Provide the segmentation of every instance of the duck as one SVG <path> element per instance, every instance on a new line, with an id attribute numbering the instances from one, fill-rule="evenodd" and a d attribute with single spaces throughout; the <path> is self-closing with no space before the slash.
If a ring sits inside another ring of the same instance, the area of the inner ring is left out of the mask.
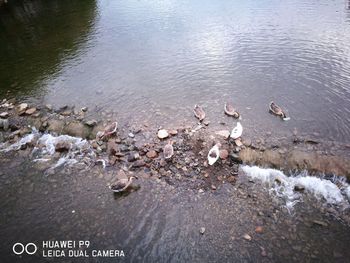
<path id="1" fill-rule="evenodd" d="M 230 137 L 235 140 L 241 137 L 243 131 L 243 127 L 240 122 L 237 122 L 237 125 L 233 128 L 231 132 Z"/>
<path id="2" fill-rule="evenodd" d="M 165 159 L 169 159 L 173 156 L 174 152 L 173 145 L 172 147 L 173 141 L 171 140 L 164 146 L 163 151 L 164 157 Z"/>
<path id="3" fill-rule="evenodd" d="M 135 176 L 132 176 L 128 178 L 121 178 L 117 180 L 114 184 L 110 185 L 109 189 L 110 188 L 114 193 L 119 193 L 125 191 L 131 184 L 134 178 L 135 179 L 139 179 Z"/>
<path id="4" fill-rule="evenodd" d="M 269 105 L 269 111 L 274 114 L 281 117 L 284 120 L 289 120 L 290 118 L 286 116 L 285 112 L 282 109 L 282 108 L 272 101 L 271 101 Z"/>
<path id="5" fill-rule="evenodd" d="M 205 117 L 206 115 L 202 107 L 196 104 L 194 107 L 193 111 L 195 116 L 200 120 L 198 121 L 202 121 Z"/>
<path id="6" fill-rule="evenodd" d="M 237 111 L 236 110 L 231 103 L 227 102 L 226 102 L 224 106 L 224 111 L 227 115 L 232 116 L 235 118 L 239 118 L 240 116 L 239 112 Z"/>
<path id="7" fill-rule="evenodd" d="M 208 163 L 209 165 L 213 165 L 219 158 L 220 154 L 220 152 L 219 148 L 221 145 L 222 144 L 218 143 L 216 144 L 209 150 L 208 157 Z"/>
<path id="8" fill-rule="evenodd" d="M 118 126 L 118 122 L 115 122 L 111 123 L 112 124 L 106 126 L 103 132 L 98 132 L 97 137 L 101 139 L 105 138 L 106 137 L 114 134 L 117 130 Z"/>

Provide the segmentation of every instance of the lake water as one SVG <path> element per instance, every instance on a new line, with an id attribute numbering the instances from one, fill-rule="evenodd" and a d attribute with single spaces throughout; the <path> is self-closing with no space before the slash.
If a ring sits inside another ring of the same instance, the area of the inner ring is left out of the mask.
<path id="1" fill-rule="evenodd" d="M 343 0 L 328 1 L 304 0 L 281 1 L 273 0 L 256 1 L 252 0 L 226 1 L 200 0 L 194 1 L 179 0 L 175 1 L 67 1 L 42 1 L 13 1 L 0 7 L 0 97 L 14 96 L 61 106 L 66 104 L 106 110 L 114 110 L 120 120 L 142 120 L 165 126 L 190 122 L 195 122 L 192 111 L 193 104 L 200 103 L 205 109 L 212 128 L 224 119 L 231 125 L 231 121 L 222 114 L 224 101 L 232 101 L 242 114 L 242 123 L 246 129 L 258 134 L 269 132 L 280 134 L 290 134 L 294 129 L 309 134 L 317 134 L 320 138 L 344 142 L 349 142 L 350 133 L 350 2 Z M 272 100 L 283 106 L 291 117 L 291 121 L 283 122 L 268 113 L 268 103 Z"/>

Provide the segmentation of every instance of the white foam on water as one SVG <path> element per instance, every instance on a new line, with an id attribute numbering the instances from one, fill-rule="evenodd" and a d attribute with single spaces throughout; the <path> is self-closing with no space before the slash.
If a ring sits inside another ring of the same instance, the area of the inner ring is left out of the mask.
<path id="1" fill-rule="evenodd" d="M 9 152 L 15 150 L 19 150 L 22 146 L 33 142 L 38 135 L 38 133 L 36 129 L 33 129 L 32 133 L 28 134 L 22 138 L 18 141 L 8 146 L 8 144 L 6 143 L 1 144 L 0 147 L 0 152 Z"/>
<path id="2" fill-rule="evenodd" d="M 36 143 L 31 155 L 35 157 L 33 162 L 47 162 L 52 160 L 56 157 L 54 155 L 56 151 L 55 148 L 58 143 L 63 143 L 67 145 L 68 151 L 55 162 L 52 167 L 49 168 L 51 171 L 59 167 L 73 165 L 81 160 L 85 157 L 89 157 L 89 159 L 93 159 L 96 156 L 90 145 L 88 141 L 81 138 L 74 137 L 66 135 L 55 136 L 51 134 L 41 134 L 36 130 L 34 128 L 33 132 L 20 139 L 19 141 L 15 143 L 10 145 L 4 144 L 0 145 L 0 151 L 6 152 L 18 150 L 24 145 L 28 143 Z"/>
<path id="3" fill-rule="evenodd" d="M 320 201 L 335 205 L 344 205 L 349 207 L 350 193 L 350 186 L 346 183 L 344 178 L 334 176 L 331 180 L 308 175 L 306 171 L 291 176 L 287 176 L 281 171 L 274 169 L 267 169 L 254 166 L 249 166 L 245 165 L 241 167 L 244 173 L 249 177 L 253 179 L 257 179 L 268 185 L 269 189 L 269 193 L 280 198 L 285 201 L 286 208 L 290 211 L 294 206 L 297 203 L 302 201 L 302 195 L 298 192 L 294 190 L 295 186 L 299 186 L 304 187 L 306 192 L 313 195 L 315 197 Z"/>

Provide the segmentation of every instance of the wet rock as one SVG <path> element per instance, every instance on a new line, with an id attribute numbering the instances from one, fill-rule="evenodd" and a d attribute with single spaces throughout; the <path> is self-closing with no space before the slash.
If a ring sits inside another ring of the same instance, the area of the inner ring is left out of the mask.
<path id="1" fill-rule="evenodd" d="M 132 153 L 130 154 L 129 154 L 127 159 L 129 163 L 130 162 L 133 162 L 140 158 L 140 155 L 137 153 Z"/>
<path id="2" fill-rule="evenodd" d="M 252 142 L 251 139 L 247 138 L 245 139 L 243 139 L 243 144 L 247 147 L 251 146 Z"/>
<path id="3" fill-rule="evenodd" d="M 52 111 L 53 110 L 53 106 L 50 104 L 46 104 L 45 107 L 48 111 Z"/>
<path id="4" fill-rule="evenodd" d="M 146 155 L 147 157 L 152 159 L 156 157 L 157 157 L 157 152 L 153 150 L 149 150 L 151 151 L 148 151 Z"/>
<path id="5" fill-rule="evenodd" d="M 37 109 L 34 107 L 31 108 L 26 110 L 25 113 L 25 114 L 30 115 L 31 115 L 36 112 Z"/>
<path id="6" fill-rule="evenodd" d="M 52 132 L 61 133 L 63 130 L 65 124 L 64 122 L 60 120 L 53 119 L 48 121 L 47 120 L 48 126 L 47 130 Z"/>
<path id="7" fill-rule="evenodd" d="M 238 138 L 234 140 L 236 145 L 239 147 L 243 146 L 243 144 L 241 140 L 241 138 Z"/>
<path id="8" fill-rule="evenodd" d="M 305 189 L 305 187 L 301 185 L 295 185 L 294 188 L 295 191 L 304 191 Z"/>
<path id="9" fill-rule="evenodd" d="M 17 110 L 20 115 L 24 113 L 27 109 L 28 108 L 28 104 L 26 103 L 22 103 L 18 106 Z"/>
<path id="10" fill-rule="evenodd" d="M 91 132 L 90 128 L 79 122 L 70 122 L 65 126 L 63 130 L 66 134 L 76 137 L 85 138 L 89 138 L 90 132 Z"/>
<path id="11" fill-rule="evenodd" d="M 58 152 L 64 152 L 69 151 L 70 147 L 71 147 L 70 143 L 65 141 L 61 141 L 61 142 L 56 143 L 55 147 L 55 151 Z"/>
<path id="12" fill-rule="evenodd" d="M 247 234 L 244 234 L 243 237 L 245 240 L 251 241 L 252 239 L 253 238 L 249 235 Z"/>
<path id="13" fill-rule="evenodd" d="M 86 125 L 90 127 L 94 127 L 97 123 L 97 121 L 93 119 L 94 120 L 89 120 L 85 122 Z"/>
<path id="14" fill-rule="evenodd" d="M 223 137 L 226 139 L 229 138 L 230 134 L 231 133 L 227 130 L 223 130 L 215 132 L 215 134 Z"/>
<path id="15" fill-rule="evenodd" d="M 170 135 L 174 136 L 178 134 L 178 131 L 176 130 L 170 130 L 169 133 Z"/>
<path id="16" fill-rule="evenodd" d="M 133 168 L 139 168 L 145 166 L 145 162 L 142 160 L 139 160 L 135 161 L 132 165 Z"/>
<path id="17" fill-rule="evenodd" d="M 325 222 L 320 220 L 314 220 L 312 221 L 314 225 L 317 225 L 326 227 L 329 225 Z"/>
<path id="18" fill-rule="evenodd" d="M 255 232 L 261 234 L 259 233 L 263 233 L 263 227 L 261 226 L 257 226 L 255 230 Z"/>
<path id="19" fill-rule="evenodd" d="M 266 257 L 267 255 L 266 251 L 264 247 L 260 246 L 261 252 L 261 256 Z"/>
<path id="20" fill-rule="evenodd" d="M 159 139 L 164 139 L 168 137 L 169 135 L 167 131 L 168 130 L 162 129 L 158 131 L 157 135 Z"/>
<path id="21" fill-rule="evenodd" d="M 220 154 L 219 152 L 220 158 L 224 160 L 228 158 L 229 154 L 227 150 L 226 149 L 222 149 L 221 151 L 220 149 Z"/>
<path id="22" fill-rule="evenodd" d="M 201 227 L 200 230 L 200 234 L 204 235 L 202 234 L 204 234 L 206 229 L 204 228 L 206 227 Z"/>
<path id="23" fill-rule="evenodd" d="M 0 113 L 0 118 L 8 118 L 9 114 L 8 112 L 4 112 Z"/>

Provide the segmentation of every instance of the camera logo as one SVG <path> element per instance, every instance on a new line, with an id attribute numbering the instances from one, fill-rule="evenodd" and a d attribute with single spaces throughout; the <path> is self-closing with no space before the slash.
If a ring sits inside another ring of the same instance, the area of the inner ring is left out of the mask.
<path id="1" fill-rule="evenodd" d="M 37 246 L 33 243 L 29 243 L 25 245 L 21 243 L 15 243 L 12 248 L 14 253 L 17 255 L 20 255 L 24 253 L 25 251 L 28 255 L 32 255 L 35 254 L 37 250 Z"/>

